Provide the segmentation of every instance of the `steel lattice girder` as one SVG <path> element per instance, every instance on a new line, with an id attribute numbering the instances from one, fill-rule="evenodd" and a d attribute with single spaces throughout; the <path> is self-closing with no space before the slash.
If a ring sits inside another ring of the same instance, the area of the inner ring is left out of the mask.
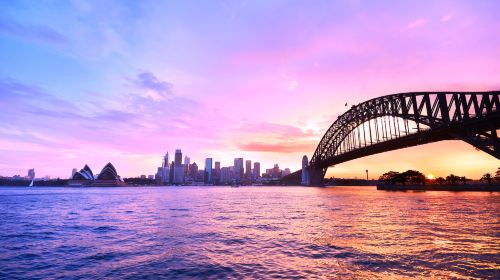
<path id="1" fill-rule="evenodd" d="M 417 126 L 424 125 L 436 134 L 438 130 L 440 136 L 434 139 L 429 138 L 429 142 L 450 139 L 461 139 L 499 158 L 500 152 L 498 137 L 494 131 L 500 128 L 500 102 L 499 97 L 500 91 L 492 91 L 488 92 L 417 92 L 394 94 L 372 99 L 354 106 L 338 118 L 330 127 L 324 135 L 310 161 L 310 168 L 326 170 L 327 165 L 334 161 L 333 157 L 342 157 L 339 148 L 349 134 L 357 127 L 371 120 L 383 117 L 394 117 L 415 122 Z M 484 139 L 489 137 L 489 145 L 493 148 L 493 152 L 484 147 Z M 394 141 L 407 136 L 407 135 L 390 140 L 393 146 L 399 146 Z M 420 136 L 430 137 L 433 133 L 427 133 Z M 387 144 L 386 150 L 393 150 Z M 360 157 L 368 154 L 360 153 Z M 345 157 L 352 159 L 353 155 Z M 423 133 L 419 130 L 416 134 Z"/>

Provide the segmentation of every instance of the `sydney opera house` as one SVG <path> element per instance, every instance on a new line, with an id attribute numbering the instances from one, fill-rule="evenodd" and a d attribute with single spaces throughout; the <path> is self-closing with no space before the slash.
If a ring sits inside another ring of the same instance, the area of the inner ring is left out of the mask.
<path id="1" fill-rule="evenodd" d="M 126 185 L 117 173 L 115 168 L 111 163 L 107 163 L 104 167 L 100 173 L 96 177 L 93 173 L 89 166 L 85 165 L 80 171 L 76 172 L 68 183 L 69 186 L 122 186 Z"/>

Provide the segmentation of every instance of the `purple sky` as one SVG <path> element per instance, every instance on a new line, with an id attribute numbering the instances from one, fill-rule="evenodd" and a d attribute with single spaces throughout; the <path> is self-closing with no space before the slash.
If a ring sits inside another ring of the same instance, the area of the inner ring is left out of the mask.
<path id="1" fill-rule="evenodd" d="M 212 157 L 228 167 L 236 156 L 260 162 L 264 170 L 276 163 L 294 170 L 299 169 L 302 155 L 311 157 L 317 144 L 328 127 L 345 110 L 344 103 L 355 104 L 377 96 L 400 92 L 434 90 L 500 90 L 500 1 L 219 1 L 0 1 L 0 175 L 26 174 L 28 168 L 36 167 L 37 176 L 68 177 L 73 167 L 80 168 L 87 162 L 96 173 L 110 160 L 124 177 L 154 173 L 164 153 L 179 148 L 202 168 L 205 157 Z M 452 173 L 474 177 L 496 170 L 499 164 L 496 159 L 458 141 L 449 141 L 368 157 L 330 168 L 327 175 L 362 177 L 367 167 L 374 178 L 386 171 L 413 168 L 440 176 Z"/>

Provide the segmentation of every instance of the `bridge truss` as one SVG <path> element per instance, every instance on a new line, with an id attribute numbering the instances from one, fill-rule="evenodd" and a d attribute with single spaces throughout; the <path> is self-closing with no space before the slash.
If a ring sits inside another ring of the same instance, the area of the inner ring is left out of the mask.
<path id="1" fill-rule="evenodd" d="M 415 92 L 395 94 L 375 98 L 353 106 L 333 123 L 322 138 L 308 166 L 310 185 L 320 185 L 328 167 L 337 164 L 358 158 L 378 153 L 444 140 L 462 140 L 495 157 L 500 159 L 500 141 L 498 135 L 500 127 L 500 91 L 488 92 Z"/>

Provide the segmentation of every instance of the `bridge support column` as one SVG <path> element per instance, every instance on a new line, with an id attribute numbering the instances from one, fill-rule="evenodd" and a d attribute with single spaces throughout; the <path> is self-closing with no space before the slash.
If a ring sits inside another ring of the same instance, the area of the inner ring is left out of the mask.
<path id="1" fill-rule="evenodd" d="M 306 170 L 308 170 L 309 184 L 311 186 L 323 186 L 323 182 L 326 171 L 326 168 L 318 168 L 310 167 Z"/>

